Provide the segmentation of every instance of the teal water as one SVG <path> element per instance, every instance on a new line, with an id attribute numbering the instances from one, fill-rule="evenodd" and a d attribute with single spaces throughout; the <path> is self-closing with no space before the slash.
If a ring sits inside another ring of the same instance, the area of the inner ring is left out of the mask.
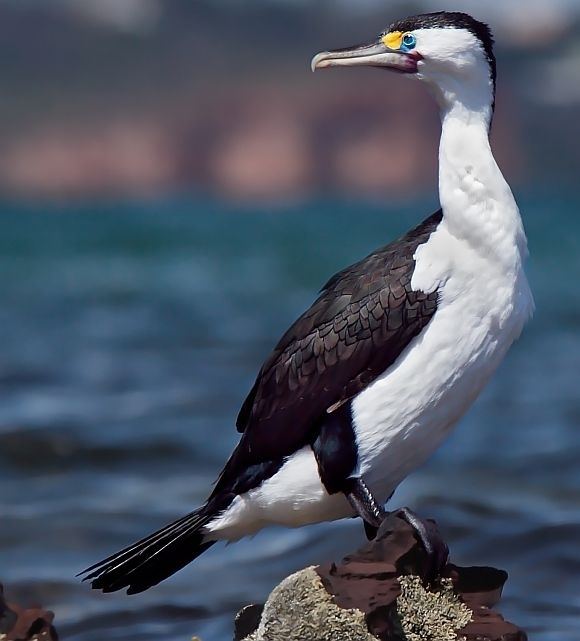
<path id="1" fill-rule="evenodd" d="M 206 202 L 184 200 L 154 203 L 41 208 L 3 205 L 0 209 L 0 484 L 0 577 L 13 601 L 40 602 L 54 610 L 62 638 L 82 641 L 189 638 L 195 633 L 207 641 L 230 639 L 233 613 L 245 603 L 262 600 L 282 577 L 304 565 L 339 557 L 363 541 L 362 528 L 353 521 L 296 530 L 271 530 L 231 547 L 216 546 L 188 568 L 151 591 L 135 597 L 96 594 L 73 577 L 79 570 L 187 511 L 203 499 L 236 439 L 234 418 L 262 360 L 287 325 L 312 301 L 318 288 L 332 273 L 401 233 L 432 211 L 433 202 L 386 210 L 380 206 L 319 202 L 270 212 L 234 209 Z M 537 304 L 537 314 L 478 403 L 438 454 L 404 483 L 393 499 L 439 521 L 457 563 L 494 565 L 510 572 L 501 607 L 505 615 L 527 629 L 535 641 L 580 641 L 580 197 L 554 194 L 520 197 L 530 242 L 529 273 Z"/>

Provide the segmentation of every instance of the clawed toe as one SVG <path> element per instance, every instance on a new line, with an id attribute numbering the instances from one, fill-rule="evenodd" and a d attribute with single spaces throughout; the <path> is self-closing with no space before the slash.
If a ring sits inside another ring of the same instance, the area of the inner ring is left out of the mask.
<path id="1" fill-rule="evenodd" d="M 424 578 L 426 584 L 431 584 L 440 576 L 442 571 L 448 562 L 449 552 L 448 546 L 443 540 L 437 527 L 432 521 L 421 519 L 418 515 L 408 508 L 404 507 L 396 511 L 395 514 L 407 522 L 414 530 L 427 556 L 427 565 Z"/>
<path id="2" fill-rule="evenodd" d="M 379 526 L 373 525 L 367 522 L 368 521 L 363 521 L 364 528 L 366 536 L 368 541 L 373 541 L 376 537 L 378 532 Z"/>

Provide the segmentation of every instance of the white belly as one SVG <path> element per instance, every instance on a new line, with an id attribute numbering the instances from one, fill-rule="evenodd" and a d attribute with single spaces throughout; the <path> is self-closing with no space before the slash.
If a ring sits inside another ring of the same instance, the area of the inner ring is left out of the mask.
<path id="1" fill-rule="evenodd" d="M 416 339 L 394 366 L 358 396 L 353 403 L 353 416 L 356 429 L 359 458 L 359 473 L 365 480 L 377 499 L 384 501 L 404 478 L 431 455 L 474 401 L 499 365 L 509 347 L 521 331 L 522 323 L 511 320 L 508 326 L 499 327 L 497 319 L 484 310 L 486 301 L 479 301 L 474 291 L 470 301 L 463 296 L 448 303 L 442 302 L 434 318 L 422 335 Z"/>
<path id="2" fill-rule="evenodd" d="M 300 527 L 305 525 L 344 518 L 355 514 L 343 494 L 329 495 L 321 482 L 316 461 L 310 446 L 303 448 L 288 459 L 279 472 L 266 481 L 259 487 L 235 498 L 230 507 L 219 517 L 206 526 L 206 530 L 211 533 L 210 539 L 221 539 L 234 540 L 253 534 L 268 525 L 282 525 L 288 527 Z"/>
<path id="3" fill-rule="evenodd" d="M 441 267 L 441 279 L 435 278 L 431 285 L 441 293 L 436 315 L 422 333 L 412 341 L 393 366 L 353 400 L 353 416 L 359 456 L 359 469 L 355 472 L 362 477 L 378 500 L 385 501 L 401 481 L 433 453 L 478 395 L 500 363 L 509 347 L 518 336 L 534 305 L 523 272 L 507 275 L 474 254 L 463 262 L 469 269 L 453 270 L 446 261 Z M 255 532 L 271 522 L 293 527 L 350 516 L 354 513 L 342 494 L 329 496 L 320 481 L 316 462 L 310 448 L 303 448 L 286 462 L 279 472 L 261 486 L 235 499 L 230 508 L 209 526 L 212 538 L 234 539 Z M 431 241 L 419 248 L 417 259 L 417 287 L 428 292 L 430 284 L 420 280 L 428 273 L 430 280 L 438 272 L 429 252 L 421 253 L 421 249 L 429 249 Z"/>
<path id="4" fill-rule="evenodd" d="M 499 365 L 533 310 L 533 301 L 523 270 L 508 273 L 448 235 L 444 226 L 417 250 L 413 286 L 424 291 L 439 289 L 439 302 L 436 314 L 422 334 L 414 340 L 394 365 L 353 401 L 353 416 L 357 432 L 360 473 L 379 500 L 385 500 L 403 479 L 433 453 L 477 397 Z M 444 255 L 455 257 L 441 260 Z"/>

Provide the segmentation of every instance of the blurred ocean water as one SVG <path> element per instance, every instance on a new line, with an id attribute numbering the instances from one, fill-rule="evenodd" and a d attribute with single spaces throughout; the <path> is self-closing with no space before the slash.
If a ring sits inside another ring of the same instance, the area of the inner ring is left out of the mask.
<path id="1" fill-rule="evenodd" d="M 230 547 L 217 546 L 172 579 L 140 596 L 99 595 L 73 577 L 78 571 L 199 504 L 236 441 L 235 415 L 263 359 L 288 324 L 314 299 L 317 289 L 335 271 L 392 239 L 431 212 L 435 202 L 390 209 L 324 201 L 270 212 L 231 209 L 204 201 L 183 201 L 51 209 L 4 205 L 0 210 L 0 486 L 0 580 L 7 584 L 9 601 L 40 602 L 54 610 L 61 637 L 77 641 L 190 638 L 195 633 L 207 641 L 230 639 L 233 613 L 246 603 L 262 600 L 281 578 L 304 565 L 337 558 L 363 541 L 362 527 L 353 521 L 296 530 L 270 530 Z M 528 269 L 537 304 L 537 314 L 478 403 L 438 454 L 404 483 L 394 497 L 393 505 L 407 504 L 439 521 L 458 564 L 493 564 L 510 572 L 502 606 L 503 613 L 527 630 L 534 641 L 580 641 L 580 198 L 562 193 L 519 197 L 530 241 L 531 259 Z"/>

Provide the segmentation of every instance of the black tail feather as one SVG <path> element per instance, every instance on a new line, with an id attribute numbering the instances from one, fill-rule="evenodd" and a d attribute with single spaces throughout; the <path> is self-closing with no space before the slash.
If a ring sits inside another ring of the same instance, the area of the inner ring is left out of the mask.
<path id="1" fill-rule="evenodd" d="M 214 541 L 204 541 L 203 527 L 215 517 L 215 512 L 202 507 L 145 538 L 81 572 L 79 576 L 84 575 L 83 581 L 90 580 L 93 588 L 108 592 L 112 592 L 126 588 L 129 595 L 141 592 L 157 584 L 182 568 L 213 545 Z"/>

